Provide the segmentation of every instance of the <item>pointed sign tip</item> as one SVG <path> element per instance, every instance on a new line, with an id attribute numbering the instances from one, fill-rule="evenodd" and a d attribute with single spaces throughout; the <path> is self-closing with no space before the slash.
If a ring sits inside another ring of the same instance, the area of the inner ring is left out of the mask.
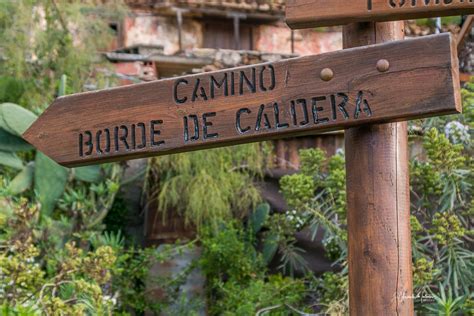
<path id="1" fill-rule="evenodd" d="M 31 137 L 30 128 L 29 128 L 22 134 L 22 138 L 36 149 L 36 147 L 33 142 Z"/>
<path id="2" fill-rule="evenodd" d="M 37 123 L 41 118 L 39 118 L 34 122 L 26 129 L 21 136 L 23 137 L 23 139 L 27 141 L 31 145 L 37 149 L 38 149 L 38 142 L 37 140 L 40 136 L 37 134 L 42 132 L 41 131 L 37 131 L 36 125 Z"/>

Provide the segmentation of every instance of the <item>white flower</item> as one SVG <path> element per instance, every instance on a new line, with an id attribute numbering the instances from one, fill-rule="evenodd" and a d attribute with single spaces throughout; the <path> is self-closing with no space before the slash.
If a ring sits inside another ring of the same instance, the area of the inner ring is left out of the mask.
<path id="1" fill-rule="evenodd" d="M 469 126 L 466 126 L 461 123 L 457 121 L 453 121 L 446 124 L 445 129 L 445 134 L 446 136 L 453 144 L 468 143 L 470 139 L 469 128 Z"/>

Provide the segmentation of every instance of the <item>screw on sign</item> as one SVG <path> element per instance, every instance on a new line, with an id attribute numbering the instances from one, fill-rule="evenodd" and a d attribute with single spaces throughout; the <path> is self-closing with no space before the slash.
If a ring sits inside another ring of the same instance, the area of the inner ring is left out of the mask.
<path id="1" fill-rule="evenodd" d="M 23 135 L 27 140 L 58 163 L 68 167 L 181 152 L 341 129 L 363 124 L 404 120 L 458 112 L 460 108 L 456 51 L 454 41 L 445 34 L 407 41 L 362 47 L 324 54 L 176 78 L 94 92 L 83 93 L 58 98 Z"/>

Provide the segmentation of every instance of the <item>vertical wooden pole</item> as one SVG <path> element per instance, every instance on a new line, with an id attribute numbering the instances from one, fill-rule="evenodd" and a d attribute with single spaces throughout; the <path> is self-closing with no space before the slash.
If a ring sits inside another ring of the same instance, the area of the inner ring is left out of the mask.
<path id="1" fill-rule="evenodd" d="M 409 183 L 408 164 L 407 123 L 403 122 L 365 126 L 346 130 L 345 135 L 347 182 L 349 274 L 350 315 L 413 315 L 412 280 Z M 343 34 L 344 48 L 373 44 L 402 39 L 404 35 L 404 22 L 370 23 L 355 23 L 344 27 Z M 390 56 L 380 56 L 381 59 L 387 59 L 390 63 Z"/>

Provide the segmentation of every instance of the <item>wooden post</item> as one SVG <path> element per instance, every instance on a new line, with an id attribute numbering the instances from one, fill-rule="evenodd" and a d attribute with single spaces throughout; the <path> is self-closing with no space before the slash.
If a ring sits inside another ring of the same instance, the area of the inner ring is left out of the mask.
<path id="1" fill-rule="evenodd" d="M 348 216 L 350 311 L 351 315 L 413 315 L 414 311 L 412 296 L 412 278 L 409 183 L 407 139 L 407 123 L 403 122 L 362 126 L 346 130 L 345 137 L 347 180 L 347 200 Z M 354 23 L 343 28 L 344 48 L 347 48 L 403 39 L 404 35 L 404 21 L 379 23 Z"/>

